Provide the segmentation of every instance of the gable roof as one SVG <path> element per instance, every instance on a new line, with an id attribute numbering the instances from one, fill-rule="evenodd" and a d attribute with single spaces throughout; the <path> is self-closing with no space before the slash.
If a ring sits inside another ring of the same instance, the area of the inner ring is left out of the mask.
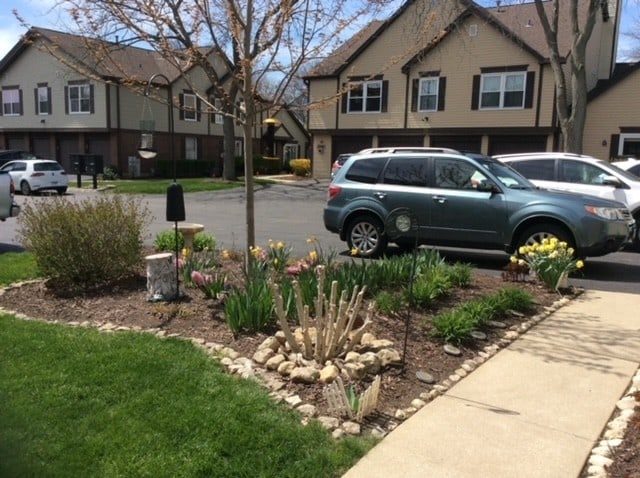
<path id="1" fill-rule="evenodd" d="M 472 14 L 477 16 L 500 31 L 503 35 L 530 53 L 541 62 L 548 62 L 549 55 L 543 30 L 534 3 L 518 3 L 506 6 L 485 8 L 470 0 L 459 0 L 465 10 L 441 31 L 436 33 L 434 37 L 422 51 L 412 57 L 402 68 L 405 69 L 438 45 L 444 38 L 456 31 L 458 26 Z M 316 78 L 337 76 L 352 61 L 378 37 L 417 0 L 409 0 L 387 20 L 373 22 L 359 32 L 312 70 L 305 78 Z M 559 50 L 565 57 L 570 51 L 571 44 L 570 21 L 567 10 L 563 8 L 560 13 L 558 27 Z M 579 14 L 581 19 L 586 17 L 589 2 L 578 2 Z M 549 15 L 554 3 L 546 0 L 543 5 Z M 603 5 L 602 17 L 609 19 L 607 7 Z M 567 7 L 569 2 L 561 2 L 562 7 Z"/>
<path id="2" fill-rule="evenodd" d="M 135 82 L 144 82 L 154 74 L 161 73 L 174 82 L 180 75 L 179 71 L 157 52 L 129 45 L 89 38 L 78 35 L 37 27 L 32 27 L 27 32 L 0 62 L 0 72 L 9 67 L 24 51 L 35 43 L 43 42 L 42 49 L 47 50 L 61 61 L 68 56 L 75 67 L 84 69 L 88 75 L 93 75 L 105 80 L 110 79 L 124 79 Z"/>
<path id="3" fill-rule="evenodd" d="M 623 80 L 635 72 L 640 70 L 640 61 L 633 63 L 617 63 L 614 68 L 613 74 L 609 79 L 603 80 L 599 80 L 596 85 L 588 94 L 587 101 L 591 101 L 613 88 Z"/>

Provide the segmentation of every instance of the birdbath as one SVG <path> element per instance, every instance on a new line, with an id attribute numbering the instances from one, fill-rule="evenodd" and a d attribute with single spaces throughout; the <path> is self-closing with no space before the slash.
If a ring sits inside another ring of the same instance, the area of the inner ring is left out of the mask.
<path id="1" fill-rule="evenodd" d="M 195 223 L 180 223 L 177 227 L 182 234 L 184 239 L 184 247 L 190 251 L 194 250 L 193 249 L 193 241 L 195 234 L 204 231 L 204 225 Z"/>

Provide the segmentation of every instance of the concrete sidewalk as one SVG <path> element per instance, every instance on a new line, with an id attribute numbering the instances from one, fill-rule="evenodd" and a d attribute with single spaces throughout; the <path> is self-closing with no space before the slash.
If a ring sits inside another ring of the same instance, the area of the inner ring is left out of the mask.
<path id="1" fill-rule="evenodd" d="M 428 404 L 391 433 L 345 474 L 344 478 L 403 477 L 436 478 L 440 477 L 473 478 L 528 477 L 571 478 L 578 477 L 594 446 L 615 409 L 616 402 L 623 396 L 640 364 L 640 295 L 587 291 L 548 317 L 490 359 L 444 394 Z"/>

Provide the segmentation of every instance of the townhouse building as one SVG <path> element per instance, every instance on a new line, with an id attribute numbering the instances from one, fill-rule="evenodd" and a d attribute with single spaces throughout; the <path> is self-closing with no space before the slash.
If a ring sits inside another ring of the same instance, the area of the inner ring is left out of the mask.
<path id="1" fill-rule="evenodd" d="M 221 174 L 223 147 L 223 116 L 207 109 L 195 93 L 193 85 L 197 85 L 197 90 L 206 92 L 212 105 L 219 102 L 214 85 L 208 85 L 206 76 L 195 67 L 191 70 L 187 81 L 178 71 L 158 54 L 150 50 L 100 41 L 92 42 L 96 49 L 108 50 L 109 56 L 97 56 L 84 37 L 34 26 L 29 30 L 0 62 L 0 86 L 2 101 L 0 113 L 0 149 L 18 149 L 30 151 L 40 157 L 58 160 L 69 172 L 73 154 L 89 154 L 102 156 L 104 166 L 114 166 L 124 175 L 154 175 L 156 160 L 171 159 L 192 161 L 205 160 L 217 162 L 212 174 Z M 287 160 L 305 156 L 309 141 L 308 133 L 300 120 L 284 106 L 260 112 L 253 132 L 254 152 Z M 140 158 L 137 153 L 144 136 L 150 133 L 158 153 L 155 159 Z M 243 156 L 243 135 L 240 126 L 235 124 L 235 156 Z M 173 132 L 170 126 L 168 98 L 172 98 Z M 145 96 L 145 85 L 153 77 L 152 94 Z"/>

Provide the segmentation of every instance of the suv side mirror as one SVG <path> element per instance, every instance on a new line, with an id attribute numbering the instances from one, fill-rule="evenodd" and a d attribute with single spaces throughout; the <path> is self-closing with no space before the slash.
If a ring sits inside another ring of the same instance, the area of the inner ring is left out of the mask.
<path id="1" fill-rule="evenodd" d="M 492 181 L 488 180 L 482 180 L 477 183 L 477 184 L 475 189 L 478 191 L 496 193 L 500 193 L 501 191 Z"/>
<path id="2" fill-rule="evenodd" d="M 607 175 L 602 178 L 602 184 L 605 185 L 612 186 L 618 188 L 622 187 L 622 183 L 621 182 L 617 177 L 611 175 Z"/>

